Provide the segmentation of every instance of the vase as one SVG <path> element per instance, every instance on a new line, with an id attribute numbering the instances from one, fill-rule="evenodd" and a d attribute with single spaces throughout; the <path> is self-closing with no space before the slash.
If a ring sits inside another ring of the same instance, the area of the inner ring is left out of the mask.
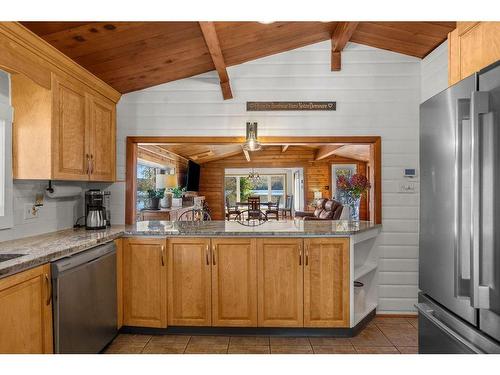
<path id="1" fill-rule="evenodd" d="M 172 206 L 177 207 L 183 206 L 182 205 L 182 197 L 180 198 L 172 198 Z"/>
<path id="2" fill-rule="evenodd" d="M 160 198 L 149 198 L 148 203 L 147 209 L 156 210 L 160 209 L 159 208 Z"/>
<path id="3" fill-rule="evenodd" d="M 346 201 L 347 205 L 349 208 L 349 217 L 351 222 L 359 221 L 359 213 L 361 197 L 352 196 L 351 194 L 347 194 L 346 197 Z"/>

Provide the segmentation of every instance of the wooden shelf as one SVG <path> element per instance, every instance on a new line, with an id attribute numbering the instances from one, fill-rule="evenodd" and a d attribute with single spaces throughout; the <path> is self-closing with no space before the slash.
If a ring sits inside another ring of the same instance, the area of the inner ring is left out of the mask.
<path id="1" fill-rule="evenodd" d="M 354 319 L 354 325 L 356 325 L 364 318 L 373 310 L 376 309 L 377 305 L 377 303 L 367 303 L 366 309 L 364 311 L 360 312 L 355 312 Z"/>
<path id="2" fill-rule="evenodd" d="M 368 274 L 374 271 L 377 267 L 377 263 L 373 262 L 369 262 L 355 268 L 354 273 L 354 279 L 355 281 Z"/>

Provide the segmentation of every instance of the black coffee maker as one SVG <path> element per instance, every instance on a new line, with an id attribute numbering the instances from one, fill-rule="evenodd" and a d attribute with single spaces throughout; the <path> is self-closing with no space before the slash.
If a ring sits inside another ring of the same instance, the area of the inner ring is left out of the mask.
<path id="1" fill-rule="evenodd" d="M 86 229 L 102 229 L 106 228 L 108 220 L 107 217 L 107 212 L 105 204 L 105 195 L 110 192 L 105 192 L 98 189 L 92 189 L 85 192 L 85 225 Z"/>

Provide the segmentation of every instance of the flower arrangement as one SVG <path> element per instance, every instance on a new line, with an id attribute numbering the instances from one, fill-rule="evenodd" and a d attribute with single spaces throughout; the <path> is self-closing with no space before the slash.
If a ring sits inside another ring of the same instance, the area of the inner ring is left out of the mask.
<path id="1" fill-rule="evenodd" d="M 350 177 L 342 175 L 338 176 L 337 181 L 337 188 L 351 195 L 356 198 L 358 198 L 362 195 L 366 193 L 371 187 L 371 186 L 366 176 L 359 174 L 355 174 Z"/>
<path id="2" fill-rule="evenodd" d="M 341 203 L 349 207 L 349 215 L 351 221 L 359 221 L 359 211 L 361 196 L 369 190 L 371 186 L 366 176 L 359 174 L 353 174 L 351 177 L 343 175 L 339 175 L 337 178 L 337 189 L 339 190 Z"/>

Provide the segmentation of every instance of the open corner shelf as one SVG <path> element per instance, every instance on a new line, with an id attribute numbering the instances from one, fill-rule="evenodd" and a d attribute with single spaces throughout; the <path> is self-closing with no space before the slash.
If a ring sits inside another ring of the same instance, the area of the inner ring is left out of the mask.
<path id="1" fill-rule="evenodd" d="M 377 266 L 377 262 L 369 262 L 357 267 L 355 267 L 354 272 L 354 280 L 356 281 L 363 277 L 364 276 L 376 270 Z"/>

